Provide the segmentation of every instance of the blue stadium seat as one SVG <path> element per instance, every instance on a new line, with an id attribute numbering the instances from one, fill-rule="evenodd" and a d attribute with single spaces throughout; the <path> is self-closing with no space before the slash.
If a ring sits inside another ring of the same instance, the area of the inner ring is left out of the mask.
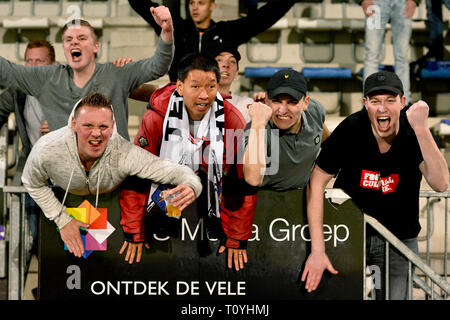
<path id="1" fill-rule="evenodd" d="M 322 67 L 314 68 L 310 67 L 307 67 L 303 68 L 302 72 L 305 78 L 332 78 L 336 79 L 337 78 L 351 78 L 352 76 L 352 69 L 350 68 L 343 68 L 335 67 L 337 68 L 327 67 Z"/>
<path id="2" fill-rule="evenodd" d="M 253 94 L 254 90 L 255 78 L 269 78 L 278 71 L 284 69 L 288 68 L 292 69 L 292 67 L 272 67 L 266 66 L 268 67 L 245 67 L 244 74 L 244 76 L 250 79 L 250 90 Z"/>
<path id="3" fill-rule="evenodd" d="M 332 67 L 303 67 L 302 73 L 306 79 L 331 79 L 336 80 L 338 88 L 337 87 L 338 97 L 338 103 L 335 109 L 326 111 L 331 114 L 339 111 L 342 105 L 343 100 L 342 97 L 343 93 L 342 86 L 342 81 L 345 79 L 352 79 L 352 68 Z"/>
<path id="4" fill-rule="evenodd" d="M 293 68 L 291 67 L 272 67 L 266 66 L 268 67 L 246 67 L 244 73 L 245 77 L 254 78 L 256 77 L 261 78 L 269 78 L 275 73 L 280 70 L 288 68 Z"/>
<path id="5" fill-rule="evenodd" d="M 450 61 L 436 61 L 434 62 L 428 62 L 426 68 L 422 69 L 421 72 L 421 78 L 426 79 L 450 79 Z"/>
<path id="6" fill-rule="evenodd" d="M 388 71 L 395 72 L 395 67 L 392 65 L 386 65 L 380 64 L 378 70 L 381 71 Z M 358 74 L 362 78 L 364 74 L 364 68 L 361 68 Z"/>

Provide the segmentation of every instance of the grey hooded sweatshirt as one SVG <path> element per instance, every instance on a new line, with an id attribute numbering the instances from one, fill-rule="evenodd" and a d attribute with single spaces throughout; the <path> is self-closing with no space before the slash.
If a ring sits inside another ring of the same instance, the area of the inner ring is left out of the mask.
<path id="1" fill-rule="evenodd" d="M 74 110 L 73 109 L 66 126 L 41 137 L 34 146 L 26 162 L 22 176 L 22 182 L 27 191 L 40 207 L 47 218 L 54 221 L 59 228 L 64 227 L 72 219 L 65 211 L 66 207 L 58 200 L 48 183 L 49 179 L 54 183 L 70 193 L 83 196 L 87 195 L 109 193 L 115 190 L 129 176 L 135 175 L 144 179 L 149 179 L 157 183 L 175 185 L 186 184 L 193 188 L 196 198 L 201 194 L 202 186 L 199 177 L 188 167 L 154 155 L 130 142 L 119 135 L 115 125 L 112 135 L 104 152 L 95 162 L 87 175 L 78 154 L 76 136 L 71 125 L 71 121 Z"/>

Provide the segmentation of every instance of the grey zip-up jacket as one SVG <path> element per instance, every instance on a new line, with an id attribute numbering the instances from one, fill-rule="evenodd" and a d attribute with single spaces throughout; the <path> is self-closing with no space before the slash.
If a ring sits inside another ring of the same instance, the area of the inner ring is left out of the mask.
<path id="1" fill-rule="evenodd" d="M 34 146 L 26 162 L 22 176 L 23 185 L 42 210 L 46 217 L 55 222 L 60 229 L 73 219 L 65 212 L 65 207 L 56 197 L 48 183 L 49 178 L 53 183 L 71 193 L 82 196 L 96 194 L 109 193 L 115 190 L 129 176 L 135 175 L 143 179 L 149 179 L 157 183 L 176 185 L 186 184 L 193 188 L 197 198 L 203 189 L 199 177 L 188 167 L 154 155 L 130 142 L 119 135 L 115 126 L 113 133 L 103 154 L 94 163 L 87 176 L 78 154 L 76 136 L 71 126 L 72 112 L 67 126 L 42 136 Z"/>

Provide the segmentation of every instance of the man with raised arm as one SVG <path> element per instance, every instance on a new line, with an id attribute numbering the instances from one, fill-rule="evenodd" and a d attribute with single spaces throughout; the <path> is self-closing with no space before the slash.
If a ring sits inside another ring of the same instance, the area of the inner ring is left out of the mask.
<path id="1" fill-rule="evenodd" d="M 96 62 L 96 58 L 100 44 L 94 29 L 87 21 L 78 19 L 67 22 L 62 31 L 62 37 L 65 56 L 68 64 L 64 64 L 36 67 L 28 67 L 14 64 L 0 56 L 0 85 L 21 90 L 27 94 L 36 97 L 43 109 L 44 116 L 51 131 L 65 126 L 73 105 L 81 98 L 94 91 L 102 93 L 110 98 L 114 106 L 114 114 L 119 134 L 128 139 L 128 97 L 129 93 L 144 83 L 161 77 L 168 71 L 173 57 L 174 48 L 172 19 L 169 10 L 165 7 L 152 8 L 151 14 L 155 21 L 161 28 L 160 39 L 153 57 L 130 63 L 122 67 L 117 67 L 111 63 L 100 64 Z"/>
<path id="2" fill-rule="evenodd" d="M 448 189 L 449 172 L 447 163 L 432 136 L 427 123 L 429 108 L 425 101 L 419 101 L 407 108 L 402 82 L 395 73 L 384 71 L 371 74 L 364 82 L 363 97 L 364 108 L 343 120 L 324 143 L 310 177 L 310 192 L 307 196 L 307 211 L 312 243 L 312 250 L 305 267 L 303 278 L 308 274 L 307 290 L 315 290 L 321 279 L 323 270 L 330 263 L 325 251 L 323 231 L 323 199 L 324 190 L 330 180 L 337 175 L 333 188 L 340 188 L 347 193 L 363 212 L 374 217 L 417 255 L 418 249 L 417 237 L 421 228 L 419 221 L 419 194 L 422 176 L 434 191 L 443 192 Z M 389 254 L 389 285 L 390 299 L 402 300 L 407 298 L 408 262 L 406 258 L 390 245 Z M 366 232 L 366 265 L 376 265 L 381 273 L 381 280 L 385 278 L 385 240 L 369 225 Z M 381 288 L 376 288 L 376 299 L 384 299 L 386 287 L 383 280 Z"/>

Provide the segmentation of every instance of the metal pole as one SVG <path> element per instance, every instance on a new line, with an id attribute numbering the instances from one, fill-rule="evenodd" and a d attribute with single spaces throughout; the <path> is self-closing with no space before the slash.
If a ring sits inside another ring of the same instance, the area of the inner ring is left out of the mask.
<path id="1" fill-rule="evenodd" d="M 21 258 L 20 242 L 21 236 L 20 234 L 21 228 L 20 199 L 18 194 L 11 194 L 10 228 L 9 233 L 9 263 L 8 270 L 9 268 L 8 277 L 8 300 L 22 300 L 22 290 L 21 285 L 22 281 L 21 276 L 20 262 Z"/>
<path id="2" fill-rule="evenodd" d="M 367 269 L 366 262 L 366 222 L 364 219 L 363 228 L 363 266 L 364 270 L 363 275 L 363 300 L 368 300 L 366 294 L 366 273 Z"/>
<path id="3" fill-rule="evenodd" d="M 389 243 L 386 239 L 385 242 L 385 251 L 386 249 L 385 258 L 385 299 L 388 300 L 389 300 Z"/>
<path id="4" fill-rule="evenodd" d="M 435 300 L 434 284 L 434 282 L 431 282 L 431 299 L 434 300 Z"/>
<path id="5" fill-rule="evenodd" d="M 412 264 L 410 260 L 408 263 L 408 300 L 413 300 L 412 289 L 413 276 L 412 273 Z"/>

